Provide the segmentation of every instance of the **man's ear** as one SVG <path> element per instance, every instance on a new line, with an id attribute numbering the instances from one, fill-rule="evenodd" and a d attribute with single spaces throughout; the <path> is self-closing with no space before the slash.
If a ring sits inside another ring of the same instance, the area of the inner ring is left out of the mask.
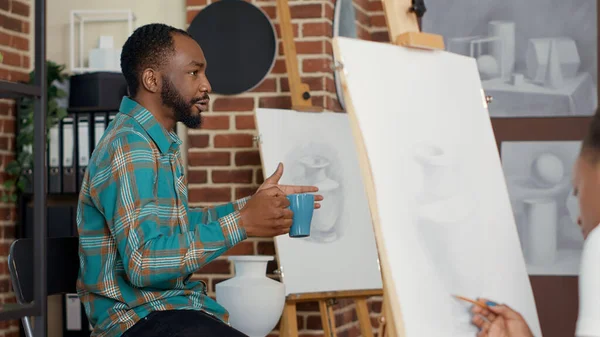
<path id="1" fill-rule="evenodd" d="M 157 92 L 159 90 L 161 81 L 160 73 L 151 68 L 147 68 L 142 72 L 141 81 L 142 84 L 145 89 L 153 93 Z"/>

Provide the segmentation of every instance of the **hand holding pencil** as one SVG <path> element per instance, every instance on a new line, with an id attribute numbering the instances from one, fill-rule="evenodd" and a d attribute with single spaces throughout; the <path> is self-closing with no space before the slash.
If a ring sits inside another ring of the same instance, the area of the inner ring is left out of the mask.
<path id="1" fill-rule="evenodd" d="M 481 330 L 476 337 L 534 337 L 528 325 L 522 315 L 506 305 L 496 303 L 486 299 L 481 299 L 473 300 L 459 296 L 454 297 L 474 304 L 471 310 L 473 316 L 472 323 Z"/>

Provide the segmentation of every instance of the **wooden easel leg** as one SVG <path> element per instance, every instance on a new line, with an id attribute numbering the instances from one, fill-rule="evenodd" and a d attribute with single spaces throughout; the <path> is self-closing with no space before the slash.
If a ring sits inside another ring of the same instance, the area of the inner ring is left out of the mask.
<path id="1" fill-rule="evenodd" d="M 362 297 L 355 299 L 356 310 L 358 318 L 362 337 L 373 337 L 372 325 L 371 323 L 367 305 L 367 298 Z"/>
<path id="2" fill-rule="evenodd" d="M 333 300 L 319 300 L 318 302 L 320 311 L 323 329 L 325 337 L 336 337 L 335 322 L 335 316 L 333 310 L 332 304 Z"/>
<path id="3" fill-rule="evenodd" d="M 280 328 L 280 335 L 284 337 L 298 337 L 298 328 L 296 308 L 296 302 L 286 302 L 284 309 L 284 313 L 282 319 L 282 324 Z"/>

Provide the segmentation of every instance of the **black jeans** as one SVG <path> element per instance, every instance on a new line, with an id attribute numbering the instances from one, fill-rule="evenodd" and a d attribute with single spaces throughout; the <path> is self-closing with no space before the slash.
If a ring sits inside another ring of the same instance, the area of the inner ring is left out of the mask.
<path id="1" fill-rule="evenodd" d="M 121 337 L 249 337 L 217 319 L 201 311 L 187 310 L 172 310 L 170 311 L 157 311 L 151 313 L 125 332 Z"/>

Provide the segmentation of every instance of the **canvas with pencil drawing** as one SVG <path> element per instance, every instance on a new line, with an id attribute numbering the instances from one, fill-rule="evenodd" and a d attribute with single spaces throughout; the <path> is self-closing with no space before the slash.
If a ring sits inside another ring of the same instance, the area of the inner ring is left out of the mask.
<path id="1" fill-rule="evenodd" d="M 334 38 L 334 52 L 340 63 L 346 105 L 353 130 L 355 147 L 359 153 L 362 176 L 366 186 L 381 263 L 384 285 L 399 335 L 408 337 L 475 336 L 479 330 L 471 324 L 470 303 L 454 295 L 474 300 L 483 297 L 506 303 L 523 314 L 536 336 L 541 334 L 534 298 L 522 253 L 488 111 L 475 59 L 439 50 L 434 51 L 407 48 L 391 44 L 344 38 Z"/>

